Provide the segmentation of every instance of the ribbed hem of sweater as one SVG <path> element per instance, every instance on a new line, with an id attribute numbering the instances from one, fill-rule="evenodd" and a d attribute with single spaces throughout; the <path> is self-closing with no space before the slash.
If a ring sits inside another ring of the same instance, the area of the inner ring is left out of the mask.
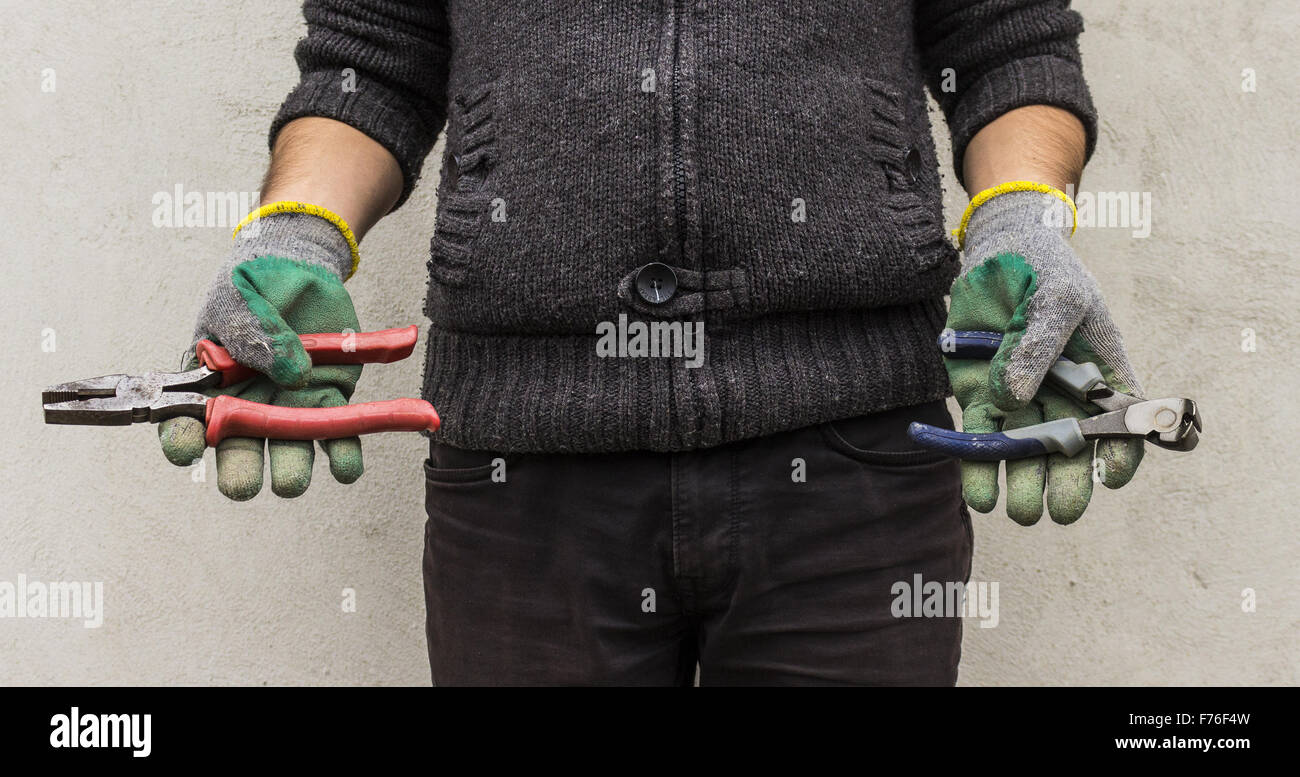
<path id="1" fill-rule="evenodd" d="M 420 114 L 400 94 L 377 81 L 359 76 L 353 90 L 345 92 L 339 72 L 331 70 L 304 73 L 300 82 L 285 100 L 271 126 L 269 142 L 273 149 L 280 130 L 289 122 L 304 117 L 325 117 L 345 123 L 362 132 L 380 144 L 395 157 L 401 170 L 404 183 L 402 192 L 394 206 L 394 211 L 406 201 L 418 180 L 424 160 L 433 146 L 442 127 L 431 128 L 414 119 Z"/>
<path id="2" fill-rule="evenodd" d="M 1086 150 L 1085 161 L 1091 157 L 1097 141 L 1097 115 L 1080 66 L 1075 62 L 1056 56 L 1047 55 L 1014 60 L 983 75 L 978 82 L 969 88 L 949 118 L 954 154 L 954 169 L 959 180 L 963 177 L 964 152 L 969 142 L 979 130 L 1008 111 L 1032 105 L 1050 105 L 1072 112 L 1083 123 L 1086 134 Z"/>
<path id="3" fill-rule="evenodd" d="M 457 447 L 507 452 L 609 452 L 629 450 L 674 451 L 696 449 L 942 398 L 951 392 L 936 341 L 947 315 L 942 298 L 916 304 L 872 309 L 787 313 L 706 328 L 704 364 L 690 369 L 682 358 L 597 357 L 597 335 L 479 335 L 431 327 L 426 354 L 424 395 L 437 409 L 444 422 L 434 439 Z"/>

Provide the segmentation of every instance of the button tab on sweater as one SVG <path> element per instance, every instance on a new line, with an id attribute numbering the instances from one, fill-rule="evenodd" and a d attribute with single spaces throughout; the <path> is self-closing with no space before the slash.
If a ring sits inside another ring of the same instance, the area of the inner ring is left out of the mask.
<path id="1" fill-rule="evenodd" d="M 669 301 L 675 295 L 677 287 L 677 280 L 676 275 L 672 268 L 664 264 L 655 262 L 645 265 L 638 272 L 635 279 L 635 286 L 640 297 L 648 303 L 655 305 L 663 304 Z"/>

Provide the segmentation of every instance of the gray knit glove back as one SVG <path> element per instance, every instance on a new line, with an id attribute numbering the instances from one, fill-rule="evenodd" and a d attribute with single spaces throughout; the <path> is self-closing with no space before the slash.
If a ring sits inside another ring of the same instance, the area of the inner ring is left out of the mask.
<path id="1" fill-rule="evenodd" d="M 338 227 L 323 218 L 305 213 L 286 212 L 264 216 L 246 225 L 235 237 L 232 255 L 219 270 L 199 311 L 192 342 L 207 338 L 226 347 L 237 362 L 254 368 L 286 388 L 302 388 L 311 373 L 311 361 L 299 342 L 298 334 L 331 331 L 336 308 L 348 297 L 341 284 L 352 273 L 353 261 L 349 245 Z M 285 320 L 288 306 L 300 328 L 296 329 Z"/>
<path id="2" fill-rule="evenodd" d="M 1075 331 L 1113 371 L 1122 391 L 1140 396 L 1142 388 L 1130 363 L 1119 332 L 1108 311 L 1095 278 L 1087 271 L 1068 242 L 1075 218 L 1067 204 L 1054 195 L 1030 191 L 1016 191 L 997 195 L 975 209 L 966 228 L 961 278 L 990 258 L 1011 253 L 1024 258 L 1035 286 L 1022 310 L 1022 321 L 1013 322 L 1004 340 L 1004 348 L 992 362 L 991 385 L 996 405 L 1007 411 L 1022 407 L 1033 398 L 1045 376 Z"/>

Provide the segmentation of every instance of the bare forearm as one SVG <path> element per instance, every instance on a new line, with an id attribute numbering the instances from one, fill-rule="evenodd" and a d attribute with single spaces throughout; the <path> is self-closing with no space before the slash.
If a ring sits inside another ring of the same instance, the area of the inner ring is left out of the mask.
<path id="1" fill-rule="evenodd" d="M 287 123 L 277 136 L 269 169 L 262 187 L 261 201 L 267 203 L 283 200 L 305 201 L 325 208 L 341 216 L 349 225 L 359 240 L 376 222 L 390 211 L 402 191 L 403 181 L 398 162 L 384 147 L 361 132 L 342 122 L 320 117 L 306 117 Z"/>
<path id="2" fill-rule="evenodd" d="M 984 127 L 973 137 L 966 150 L 963 166 L 964 179 L 968 193 L 974 194 L 1007 181 L 1028 180 L 1049 185 L 1064 190 L 1067 185 L 1078 186 L 1086 155 L 1086 137 L 1083 125 L 1076 116 L 1068 111 L 1051 106 L 1035 105 L 1009 111 Z"/>

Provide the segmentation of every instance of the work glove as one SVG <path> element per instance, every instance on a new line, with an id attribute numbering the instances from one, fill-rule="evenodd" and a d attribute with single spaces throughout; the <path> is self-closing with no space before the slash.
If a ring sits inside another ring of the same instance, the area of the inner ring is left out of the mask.
<path id="1" fill-rule="evenodd" d="M 260 209 L 236 231 L 232 254 L 210 285 L 200 311 L 184 369 L 197 367 L 193 344 L 205 338 L 224 346 L 235 360 L 260 372 L 259 376 L 225 388 L 208 391 L 209 395 L 229 394 L 254 402 L 297 408 L 335 407 L 347 404 L 362 370 L 361 365 L 321 365 L 314 368 L 297 335 L 358 330 L 359 321 L 343 282 L 355 270 L 356 242 L 346 224 L 331 212 L 301 203 L 276 203 Z M 253 498 L 263 488 L 264 448 L 269 452 L 272 491 L 283 498 L 302 495 L 310 484 L 314 459 L 313 442 L 229 437 L 218 444 L 216 452 L 218 491 L 239 502 Z M 202 420 L 179 416 L 159 423 L 158 432 L 165 457 L 177 466 L 188 466 L 203 456 L 205 428 Z M 359 437 L 319 441 L 337 482 L 354 483 L 364 471 Z"/>
<path id="2" fill-rule="evenodd" d="M 1120 335 L 1104 303 L 1097 283 L 1067 243 L 1075 223 L 1073 205 L 1063 193 L 1040 186 L 1038 191 L 1025 189 L 977 194 L 957 235 L 964 251 L 963 267 L 953 286 L 947 326 L 951 329 L 1002 332 L 1003 343 L 992 360 L 945 359 L 953 390 L 962 410 L 963 431 L 971 433 L 997 432 L 1064 418 L 1083 418 L 1103 411 L 1042 383 L 1047 372 L 1061 354 L 1077 363 L 1094 362 L 1112 389 L 1141 396 L 1141 388 L 1128 359 Z M 1144 453 L 1142 439 L 1105 439 L 1070 457 L 1059 454 L 1006 461 L 1007 515 L 1018 523 L 1031 526 L 1041 518 L 1045 496 L 1050 517 L 1059 524 L 1071 524 L 1082 515 L 1092 496 L 1094 476 L 1109 488 L 1120 488 L 1132 479 Z M 998 502 L 998 462 L 962 461 L 963 496 L 971 508 L 987 514 Z"/>

